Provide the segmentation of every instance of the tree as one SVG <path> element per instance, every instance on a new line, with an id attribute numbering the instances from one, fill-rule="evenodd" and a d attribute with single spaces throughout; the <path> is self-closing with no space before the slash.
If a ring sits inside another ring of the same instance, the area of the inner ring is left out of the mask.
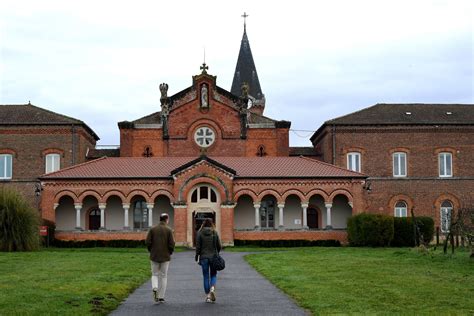
<path id="1" fill-rule="evenodd" d="M 472 203 L 468 206 L 462 207 L 455 212 L 453 211 L 449 214 L 450 218 L 449 230 L 447 232 L 444 244 L 444 253 L 448 252 L 447 251 L 448 242 L 450 242 L 452 249 L 452 253 L 454 253 L 454 237 L 455 235 L 459 236 L 466 241 L 468 246 L 470 250 L 470 257 L 474 260 L 474 204 Z"/>
<path id="2" fill-rule="evenodd" d="M 39 249 L 39 216 L 37 212 L 29 206 L 29 205 L 19 193 L 11 189 L 4 187 L 0 188 L 0 251 L 29 251 Z"/>

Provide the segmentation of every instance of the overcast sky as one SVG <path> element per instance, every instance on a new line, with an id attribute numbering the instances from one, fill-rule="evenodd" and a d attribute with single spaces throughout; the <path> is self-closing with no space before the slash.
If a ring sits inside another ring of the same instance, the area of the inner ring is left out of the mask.
<path id="1" fill-rule="evenodd" d="M 262 88 L 267 100 L 265 115 L 275 119 L 291 121 L 293 130 L 315 131 L 324 121 L 379 103 L 474 103 L 474 1 L 263 1 L 52 1 L 1 0 L 0 5 L 0 104 L 26 104 L 30 99 L 32 104 L 85 121 L 100 137 L 99 145 L 119 144 L 119 131 L 116 122 L 135 119 L 160 110 L 158 83 L 169 83 L 169 96 L 188 87 L 203 61 L 204 46 L 210 74 L 217 76 L 217 85 L 230 91 L 243 31 L 242 12 L 247 11 L 247 32 Z M 290 146 L 309 146 L 312 132 L 291 131 Z"/>

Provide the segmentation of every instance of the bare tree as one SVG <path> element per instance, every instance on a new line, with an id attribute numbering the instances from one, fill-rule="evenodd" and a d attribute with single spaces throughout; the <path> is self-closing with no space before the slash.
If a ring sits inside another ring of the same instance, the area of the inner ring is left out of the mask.
<path id="1" fill-rule="evenodd" d="M 452 253 L 454 253 L 454 236 L 461 236 L 462 239 L 466 241 L 468 246 L 470 250 L 470 257 L 474 260 L 474 203 L 470 203 L 469 205 L 461 208 L 457 210 L 457 212 L 452 211 L 447 215 L 450 217 L 449 228 L 445 236 L 444 249 L 444 253 L 447 253 L 448 242 L 451 242 Z"/>

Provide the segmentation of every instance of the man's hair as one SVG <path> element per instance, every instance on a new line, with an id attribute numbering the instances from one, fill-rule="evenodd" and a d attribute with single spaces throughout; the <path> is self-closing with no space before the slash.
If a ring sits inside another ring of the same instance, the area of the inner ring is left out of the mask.
<path id="1" fill-rule="evenodd" d="M 169 219 L 169 215 L 166 213 L 162 213 L 160 216 L 160 221 L 165 221 Z"/>

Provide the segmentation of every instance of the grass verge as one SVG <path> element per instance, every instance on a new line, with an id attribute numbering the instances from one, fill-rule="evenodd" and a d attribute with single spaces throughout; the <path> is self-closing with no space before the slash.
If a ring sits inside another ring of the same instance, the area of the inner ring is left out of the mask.
<path id="1" fill-rule="evenodd" d="M 0 309 L 0 314 L 5 315 L 19 314 L 24 315 L 105 315 L 116 308 L 125 297 L 145 281 L 150 275 L 148 254 L 145 248 L 101 248 L 79 249 L 53 249 L 34 252 L 12 253 L 0 253 Z"/>
<path id="2" fill-rule="evenodd" d="M 474 314 L 474 263 L 467 252 L 458 252 L 454 255 L 444 255 L 441 250 L 420 253 L 415 250 L 404 248 L 344 248 L 308 248 L 278 251 L 254 254 L 247 255 L 246 260 L 258 271 L 286 293 L 295 299 L 299 305 L 315 314 L 345 314 L 349 313 L 378 314 L 450 314 L 454 315 Z"/>

